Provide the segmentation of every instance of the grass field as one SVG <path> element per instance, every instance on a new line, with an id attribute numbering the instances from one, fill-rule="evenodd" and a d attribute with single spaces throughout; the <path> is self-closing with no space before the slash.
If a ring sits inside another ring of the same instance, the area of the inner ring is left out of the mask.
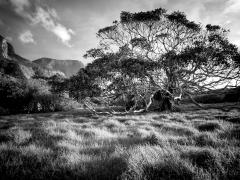
<path id="1" fill-rule="evenodd" d="M 183 112 L 167 113 L 151 113 L 135 115 L 115 116 L 90 116 L 87 112 L 79 111 L 43 114 L 37 114 L 6 116 L 0 117 L 0 179 L 205 179 L 238 179 L 240 175 L 240 112 L 236 110 L 225 112 L 214 109 L 208 110 L 198 110 Z"/>

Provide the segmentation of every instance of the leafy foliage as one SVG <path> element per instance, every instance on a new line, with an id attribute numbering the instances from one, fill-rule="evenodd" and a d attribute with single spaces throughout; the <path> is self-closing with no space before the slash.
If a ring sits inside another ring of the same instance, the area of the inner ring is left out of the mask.
<path id="1" fill-rule="evenodd" d="M 227 38 L 228 31 L 217 25 L 208 25 L 204 28 L 192 21 L 189 21 L 184 13 L 178 11 L 168 14 L 166 10 L 161 8 L 151 11 L 135 13 L 122 12 L 120 16 L 120 22 L 114 22 L 114 28 L 101 29 L 98 33 L 100 41 L 100 46 L 107 57 L 111 49 L 113 53 L 118 54 L 113 61 L 124 62 L 124 66 L 118 65 L 118 72 L 129 76 L 129 72 L 134 73 L 140 69 L 142 77 L 148 77 L 152 84 L 171 89 L 176 93 L 181 89 L 188 91 L 203 91 L 208 90 L 220 84 L 228 83 L 236 77 L 235 65 L 239 60 L 239 53 L 237 47 L 229 42 Z M 132 64 L 134 58 L 142 62 L 154 62 L 158 64 L 153 69 L 146 69 L 142 63 Z M 155 81 L 160 78 L 160 83 Z M 153 72 L 159 72 L 153 74 Z M 116 50 L 118 46 L 118 51 Z"/>
<path id="2" fill-rule="evenodd" d="M 131 13 L 123 11 L 120 16 L 121 22 L 124 23 L 140 22 L 149 21 L 156 21 L 160 20 L 161 16 L 166 13 L 166 10 L 161 8 L 151 11 L 135 13 Z"/>
<path id="3" fill-rule="evenodd" d="M 90 76 L 88 71 L 82 68 L 78 73 L 77 75 L 73 76 L 68 80 L 68 84 L 69 92 L 70 97 L 73 97 L 78 100 L 81 100 L 87 97 L 97 96 L 100 94 L 100 90 L 97 84 L 94 84 L 94 83 Z"/>
<path id="4" fill-rule="evenodd" d="M 63 94 L 67 89 L 67 85 L 66 81 L 61 75 L 57 74 L 53 76 L 48 79 L 48 83 L 51 87 L 51 90 L 50 91 L 54 94 L 61 95 L 59 96 L 63 95 Z"/>

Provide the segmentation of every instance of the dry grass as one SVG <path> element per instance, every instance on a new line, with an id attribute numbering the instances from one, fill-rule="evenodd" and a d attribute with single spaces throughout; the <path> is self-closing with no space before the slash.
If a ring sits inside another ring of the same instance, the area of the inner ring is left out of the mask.
<path id="1" fill-rule="evenodd" d="M 0 117 L 0 179 L 237 179 L 240 175 L 240 142 L 240 127 L 239 123 L 240 112 L 236 111 L 224 112 L 212 109 L 213 110 L 200 110 L 177 113 L 151 113 L 140 115 L 112 116 L 113 117 L 101 116 L 97 117 L 78 111 L 72 112 L 10 116 L 6 116 Z"/>

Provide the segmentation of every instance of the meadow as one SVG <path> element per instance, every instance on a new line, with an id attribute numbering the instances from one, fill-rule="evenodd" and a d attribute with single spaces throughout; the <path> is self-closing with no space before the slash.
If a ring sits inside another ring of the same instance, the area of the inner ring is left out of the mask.
<path id="1" fill-rule="evenodd" d="M 116 115 L 111 116 L 103 115 L 96 116 L 91 114 L 84 110 L 78 110 L 67 112 L 63 112 L 35 114 L 28 114 L 5 116 L 0 116 L 0 179 L 99 179 L 206 179 L 238 179 L 240 175 L 240 112 L 236 109 L 226 112 L 219 109 L 210 108 L 206 110 L 195 109 L 181 112 L 165 112 L 159 113 L 153 112 L 138 114 Z"/>

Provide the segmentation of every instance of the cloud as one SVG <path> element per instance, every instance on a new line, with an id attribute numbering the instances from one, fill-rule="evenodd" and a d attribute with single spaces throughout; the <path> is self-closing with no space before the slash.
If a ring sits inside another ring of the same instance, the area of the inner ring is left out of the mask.
<path id="1" fill-rule="evenodd" d="M 10 0 L 10 1 L 14 7 L 16 12 L 22 13 L 21 12 L 23 11 L 25 7 L 29 7 L 30 5 L 29 0 Z"/>
<path id="2" fill-rule="evenodd" d="M 57 22 L 54 18 L 58 18 L 56 11 L 54 9 L 46 10 L 41 7 L 38 7 L 35 14 L 31 19 L 31 20 L 33 24 L 40 24 L 47 30 L 55 34 L 66 46 L 71 47 L 70 43 L 69 42 L 74 34 L 75 34 L 73 30 L 69 28 L 67 28 L 61 24 Z"/>
<path id="3" fill-rule="evenodd" d="M 20 16 L 30 21 L 32 25 L 40 25 L 46 29 L 47 31 L 51 32 L 57 36 L 60 39 L 63 44 L 69 47 L 73 47 L 70 43 L 72 36 L 76 33 L 71 29 L 66 27 L 58 21 L 60 20 L 60 19 L 55 8 L 51 8 L 45 4 L 43 4 L 45 5 L 38 3 L 42 1 L 35 1 L 35 3 L 34 4 L 28 0 L 10 0 L 11 4 L 14 8 L 14 11 Z"/>
<path id="4" fill-rule="evenodd" d="M 29 16 L 29 15 L 26 10 L 26 9 L 30 7 L 30 3 L 29 0 L 9 0 L 11 4 L 12 5 L 15 12 L 19 15 L 25 18 L 28 18 Z"/>
<path id="5" fill-rule="evenodd" d="M 19 39 L 22 43 L 26 44 L 31 43 L 36 44 L 35 39 L 34 41 L 33 34 L 31 33 L 32 32 L 28 30 L 20 34 Z"/>
<path id="6" fill-rule="evenodd" d="M 240 11 L 240 1 L 238 0 L 228 0 L 226 3 L 226 7 L 223 13 L 226 14 L 230 14 L 239 13 Z"/>

